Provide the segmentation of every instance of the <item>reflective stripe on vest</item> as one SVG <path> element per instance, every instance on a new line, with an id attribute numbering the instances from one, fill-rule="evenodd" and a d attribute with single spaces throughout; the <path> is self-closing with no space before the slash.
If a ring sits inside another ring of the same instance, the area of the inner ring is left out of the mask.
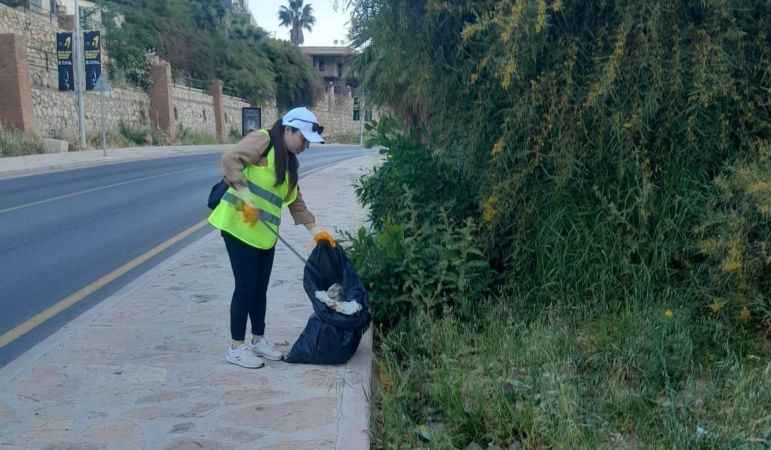
<path id="1" fill-rule="evenodd" d="M 250 192 L 259 197 L 269 202 L 275 206 L 281 208 L 284 201 L 278 196 L 273 193 L 262 188 L 250 181 L 248 181 L 248 187 Z"/>
<path id="2" fill-rule="evenodd" d="M 281 221 L 280 217 L 278 217 L 262 209 L 259 220 L 269 223 L 277 227 L 280 226 Z M 237 209 L 241 207 L 244 201 L 229 192 L 227 192 L 223 195 L 222 200 L 228 202 Z M 282 206 L 279 204 L 279 208 Z"/>
<path id="3" fill-rule="evenodd" d="M 283 183 L 276 185 L 275 166 L 275 153 L 274 148 L 269 148 L 265 155 L 266 165 L 247 165 L 242 172 L 247 183 L 247 188 L 239 192 L 230 187 L 218 205 L 209 217 L 210 224 L 215 227 L 234 236 L 243 242 L 260 249 L 269 249 L 274 247 L 277 241 L 276 235 L 281 222 L 282 207 L 296 201 L 298 190 L 296 186 L 290 192 L 288 172 Z M 242 207 L 245 200 L 253 206 L 260 209 L 261 213 L 257 223 L 248 223 L 244 220 Z M 258 132 L 268 135 L 267 129 Z"/>

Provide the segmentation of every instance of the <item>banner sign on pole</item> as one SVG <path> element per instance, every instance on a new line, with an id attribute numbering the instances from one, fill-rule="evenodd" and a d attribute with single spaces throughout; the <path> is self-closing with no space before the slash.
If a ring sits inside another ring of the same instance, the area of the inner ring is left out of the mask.
<path id="1" fill-rule="evenodd" d="M 93 90 L 96 83 L 101 76 L 101 46 L 100 31 L 90 31 L 88 32 L 84 32 L 84 51 L 86 82 L 86 90 Z"/>
<path id="2" fill-rule="evenodd" d="M 74 80 L 73 65 L 73 48 L 72 33 L 68 32 L 59 32 L 56 36 L 56 49 L 58 68 L 58 83 L 60 91 L 73 91 L 75 86 Z"/>

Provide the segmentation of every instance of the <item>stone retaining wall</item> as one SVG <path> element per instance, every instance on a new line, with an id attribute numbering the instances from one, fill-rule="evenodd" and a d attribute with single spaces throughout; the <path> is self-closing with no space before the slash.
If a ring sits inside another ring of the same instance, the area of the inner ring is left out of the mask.
<path id="1" fill-rule="evenodd" d="M 22 63 L 26 64 L 31 87 L 30 91 L 18 93 L 23 97 L 32 97 L 32 122 L 34 132 L 42 137 L 52 137 L 76 139 L 78 131 L 78 118 L 74 93 L 58 91 L 58 74 L 55 47 L 55 34 L 64 30 L 54 21 L 50 21 L 48 17 L 11 8 L 0 4 L 0 34 L 11 33 L 26 41 L 26 54 Z M 121 122 L 132 128 L 149 128 L 154 117 L 149 94 L 139 89 L 123 87 L 115 89 L 104 96 L 95 92 L 87 92 L 85 96 L 85 115 L 88 135 L 97 134 L 101 129 L 103 107 L 105 125 L 108 130 L 117 130 Z M 171 98 L 176 126 L 216 136 L 215 102 L 210 92 L 178 85 L 174 85 L 171 90 Z M 330 88 L 313 110 L 327 130 L 325 134 L 328 141 L 347 140 L 358 135 L 361 122 L 353 120 L 354 99 L 349 91 L 335 94 Z M 223 137 L 226 141 L 233 130 L 241 131 L 241 108 L 249 106 L 243 99 L 222 95 Z M 269 129 L 283 113 L 271 101 L 262 105 L 262 126 Z M 12 123 L 23 122 L 17 119 L 24 114 L 14 106 L 0 109 L 0 121 Z M 2 54 L 0 59 L 18 56 Z M 18 86 L 28 86 L 23 82 Z"/>
<path id="2" fill-rule="evenodd" d="M 141 90 L 125 89 L 113 89 L 110 93 L 87 92 L 85 98 L 85 110 L 86 126 L 88 134 L 98 134 L 102 128 L 102 119 L 107 130 L 118 130 L 121 123 L 133 128 L 145 128 L 149 127 L 150 100 L 148 95 Z M 56 88 L 32 87 L 35 128 L 41 136 L 73 139 L 77 137 L 78 123 L 78 118 L 76 106 L 76 98 L 73 92 L 60 92 Z"/>
<path id="3" fill-rule="evenodd" d="M 174 104 L 175 119 L 179 127 L 185 128 L 212 135 L 216 135 L 215 120 L 215 114 L 212 96 L 199 89 L 175 85 L 173 88 L 172 100 Z"/>

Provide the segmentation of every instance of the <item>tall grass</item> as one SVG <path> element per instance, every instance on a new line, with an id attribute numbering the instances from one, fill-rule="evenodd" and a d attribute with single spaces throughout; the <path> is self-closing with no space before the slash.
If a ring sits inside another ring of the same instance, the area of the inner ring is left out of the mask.
<path id="1" fill-rule="evenodd" d="M 366 46 L 361 61 L 372 97 L 398 114 L 399 121 L 381 121 L 374 142 L 386 149 L 386 163 L 359 183 L 358 195 L 371 211 L 372 227 L 354 238 L 351 255 L 371 293 L 378 333 L 378 377 L 375 448 L 464 448 L 470 444 L 508 446 L 515 442 L 526 448 L 766 448 L 771 446 L 771 349 L 771 111 L 766 100 L 771 84 L 771 5 L 765 0 L 706 2 L 679 1 L 508 1 L 354 0 L 354 38 Z"/>
<path id="2" fill-rule="evenodd" d="M 19 156 L 44 153 L 45 150 L 40 139 L 34 136 L 27 136 L 12 127 L 5 126 L 0 123 L 0 155 L 5 157 L 12 156 Z"/>
<path id="3" fill-rule="evenodd" d="M 202 145 L 217 144 L 218 142 L 215 136 L 207 133 L 198 131 L 183 127 L 178 127 L 177 135 L 176 138 L 179 143 L 185 145 Z"/>
<path id="4" fill-rule="evenodd" d="M 738 335 L 717 320 L 705 320 L 700 313 L 685 306 L 672 308 L 670 317 L 666 303 L 636 304 L 618 311 L 598 311 L 590 305 L 564 306 L 553 304 L 537 308 L 522 297 L 487 309 L 472 323 L 449 316 L 438 320 L 419 312 L 388 333 L 379 342 L 373 417 L 374 449 L 408 448 L 463 449 L 474 442 L 485 448 L 490 444 L 505 449 L 514 443 L 525 449 L 636 449 L 640 448 L 681 449 L 767 448 L 771 443 L 771 390 L 768 348 Z"/>

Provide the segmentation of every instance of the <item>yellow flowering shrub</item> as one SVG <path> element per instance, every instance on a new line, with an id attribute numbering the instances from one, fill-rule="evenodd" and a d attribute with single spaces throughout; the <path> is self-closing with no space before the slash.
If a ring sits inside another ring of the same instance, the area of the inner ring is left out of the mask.
<path id="1" fill-rule="evenodd" d="M 711 312 L 746 322 L 757 322 L 766 327 L 771 326 L 771 218 L 768 213 L 771 203 L 771 161 L 761 156 L 755 163 L 738 163 L 714 180 L 717 194 L 709 206 L 703 222 L 695 231 L 701 239 L 697 245 L 697 251 L 706 259 L 705 266 L 706 281 L 703 285 L 704 296 Z M 758 154 L 763 155 L 768 149 L 768 143 L 758 145 Z"/>

